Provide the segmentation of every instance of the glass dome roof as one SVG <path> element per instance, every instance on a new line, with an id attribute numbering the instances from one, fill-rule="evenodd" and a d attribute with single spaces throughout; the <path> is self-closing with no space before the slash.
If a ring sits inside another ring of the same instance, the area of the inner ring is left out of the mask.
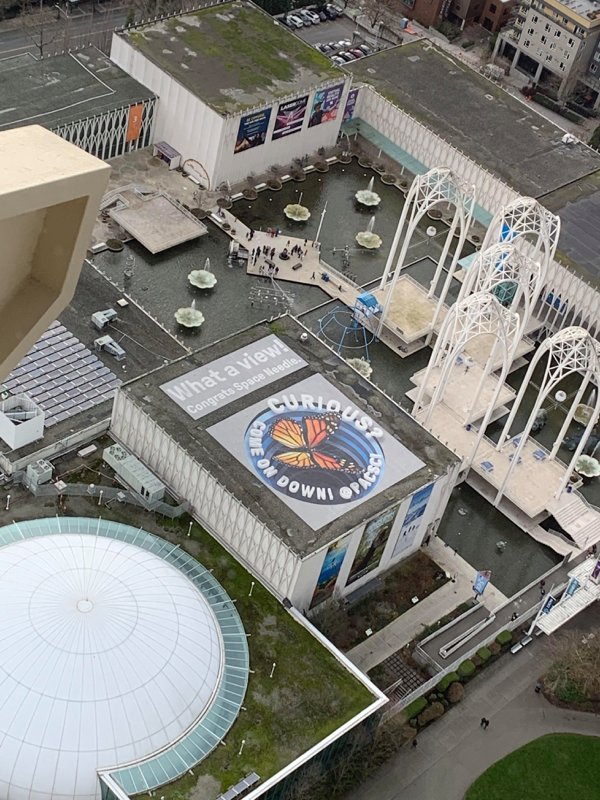
<path id="1" fill-rule="evenodd" d="M 45 800 L 62 797 L 90 800 L 99 796 L 97 770 L 110 772 L 148 761 L 155 753 L 157 759 L 184 740 L 207 718 L 221 690 L 227 665 L 222 631 L 211 601 L 179 566 L 147 545 L 157 542 L 171 553 L 181 550 L 147 533 L 114 523 L 83 519 L 61 519 L 18 523 L 0 529 L 0 778 L 0 795 L 16 800 Z M 240 666 L 246 665 L 243 690 L 247 679 L 247 650 L 242 650 Z M 216 581 L 211 581 L 220 590 L 219 601 L 233 605 Z M 205 574 L 205 569 L 185 554 L 185 559 Z M 194 763 L 207 753 L 191 753 Z M 130 532 L 130 536 L 114 536 L 115 531 Z"/>

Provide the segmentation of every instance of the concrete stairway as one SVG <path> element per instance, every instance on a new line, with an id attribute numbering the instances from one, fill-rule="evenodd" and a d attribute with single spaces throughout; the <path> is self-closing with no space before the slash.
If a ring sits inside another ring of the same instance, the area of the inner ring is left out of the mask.
<path id="1" fill-rule="evenodd" d="M 573 539 L 580 548 L 585 549 L 600 541 L 600 513 L 590 506 L 580 494 L 576 491 L 569 493 L 563 492 L 559 499 L 554 499 L 548 505 L 548 510 L 555 518 L 561 526 Z"/>

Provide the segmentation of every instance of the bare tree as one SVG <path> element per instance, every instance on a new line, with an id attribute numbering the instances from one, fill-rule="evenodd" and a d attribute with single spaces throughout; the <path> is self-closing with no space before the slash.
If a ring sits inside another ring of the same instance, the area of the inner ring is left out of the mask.
<path id="1" fill-rule="evenodd" d="M 578 694 L 588 699 L 594 700 L 600 698 L 600 635 L 592 633 L 585 635 L 576 631 L 568 631 L 549 639 L 548 645 L 553 657 L 553 663 L 544 678 L 545 685 L 560 699 L 569 694 Z"/>
<path id="2" fill-rule="evenodd" d="M 66 14 L 57 7 L 58 13 L 54 10 L 43 7 L 43 0 L 24 0 L 22 5 L 21 24 L 23 30 L 35 48 L 40 58 L 48 54 L 48 50 L 59 51 L 67 49 L 69 44 L 69 20 Z"/>
<path id="3" fill-rule="evenodd" d="M 362 12 L 367 18 L 372 28 L 376 27 L 378 23 L 384 21 L 386 15 L 390 12 L 394 10 L 394 0 L 362 0 Z"/>

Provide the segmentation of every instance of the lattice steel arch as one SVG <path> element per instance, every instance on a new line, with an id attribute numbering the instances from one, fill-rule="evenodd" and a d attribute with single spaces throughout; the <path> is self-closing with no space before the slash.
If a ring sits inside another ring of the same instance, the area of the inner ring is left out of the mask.
<path id="1" fill-rule="evenodd" d="M 384 323 L 387 318 L 396 283 L 405 264 L 408 250 L 418 224 L 428 211 L 440 203 L 448 204 L 454 208 L 453 218 L 428 293 L 428 297 L 433 297 L 453 242 L 456 237 L 451 264 L 433 315 L 431 326 L 432 331 L 444 302 L 470 226 L 475 203 L 474 188 L 466 189 L 450 168 L 436 167 L 423 174 L 415 176 L 407 196 L 392 243 L 379 288 L 383 290 L 387 289 L 376 335 L 380 336 Z M 400 240 L 403 235 L 402 243 L 399 249 Z"/>
<path id="2" fill-rule="evenodd" d="M 535 260 L 542 259 L 546 271 L 555 254 L 560 232 L 560 218 L 548 210 L 532 197 L 519 197 L 499 210 L 495 215 L 486 232 L 482 246 L 482 251 L 499 242 L 527 241 L 530 246 L 524 249 L 528 255 Z"/>
<path id="3" fill-rule="evenodd" d="M 470 293 L 489 292 L 495 295 L 501 303 L 520 315 L 519 339 L 523 336 L 527 324 L 532 315 L 546 279 L 546 264 L 539 260 L 535 260 L 525 253 L 512 242 L 507 243 L 498 243 L 480 251 L 469 267 L 459 293 L 458 302 L 464 300 Z M 507 285 L 514 286 L 514 292 L 507 298 L 510 302 L 503 302 L 500 289 Z M 522 311 L 518 311 L 522 303 Z"/>
<path id="4" fill-rule="evenodd" d="M 478 401 L 484 384 L 490 375 L 496 371 L 499 349 L 501 358 L 500 374 L 496 379 L 496 387 L 465 463 L 470 464 L 484 435 L 510 368 L 519 339 L 520 322 L 518 314 L 502 305 L 491 293 L 479 292 L 457 302 L 451 307 L 441 328 L 415 402 L 412 414 L 416 417 L 423 408 L 423 397 L 433 369 L 440 366 L 440 375 L 424 417 L 420 421 L 427 427 L 436 404 L 442 402 L 453 370 L 458 366 L 458 359 L 472 340 L 481 335 L 490 335 L 494 337 L 494 342 L 482 370 L 482 376 L 462 424 L 467 424 Z"/>
<path id="5" fill-rule="evenodd" d="M 495 504 L 499 503 L 532 428 L 535 419 L 544 401 L 558 386 L 563 379 L 575 373 L 583 377 L 581 383 L 550 452 L 549 459 L 554 460 L 573 420 L 577 407 L 582 401 L 585 392 L 591 382 L 600 387 L 600 372 L 599 343 L 582 327 L 569 327 L 558 332 L 544 341 L 535 353 L 531 361 L 503 430 L 496 449 L 500 451 L 511 437 L 510 431 L 536 367 L 544 357 L 548 358 L 540 390 L 519 440 L 511 463 L 497 494 Z M 577 461 L 600 415 L 600 391 L 596 391 L 596 398 L 593 412 L 556 492 L 554 497 L 558 498 L 567 485 Z"/>

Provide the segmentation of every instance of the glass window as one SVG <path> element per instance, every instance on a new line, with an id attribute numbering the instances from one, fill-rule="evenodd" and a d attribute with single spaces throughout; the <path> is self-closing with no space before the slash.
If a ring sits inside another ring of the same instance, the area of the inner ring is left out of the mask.
<path id="1" fill-rule="evenodd" d="M 541 38 L 541 42 L 542 44 L 546 44 L 547 40 L 547 37 L 544 35 L 542 35 Z"/>
<path id="2" fill-rule="evenodd" d="M 497 8 L 495 4 L 491 4 L 489 9 L 492 14 L 496 13 Z"/>
<path id="3" fill-rule="evenodd" d="M 530 46 L 530 41 L 529 39 L 525 39 L 523 44 L 525 48 Z"/>

